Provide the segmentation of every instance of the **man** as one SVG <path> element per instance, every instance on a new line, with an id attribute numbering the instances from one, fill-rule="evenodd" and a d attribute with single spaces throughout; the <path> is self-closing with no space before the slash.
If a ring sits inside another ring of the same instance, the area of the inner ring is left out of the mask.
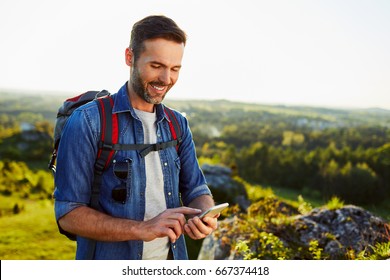
<path id="1" fill-rule="evenodd" d="M 116 152 L 112 165 L 103 173 L 102 184 L 99 200 L 100 212 L 88 207 L 100 132 L 100 120 L 96 102 L 91 102 L 77 109 L 69 119 L 62 134 L 57 161 L 57 171 L 55 179 L 55 211 L 58 224 L 63 231 L 77 235 L 76 259 L 86 259 L 89 239 L 97 240 L 94 259 L 188 259 L 183 233 L 194 239 L 201 239 L 212 233 L 217 227 L 217 217 L 199 219 L 198 214 L 214 205 L 211 194 L 197 161 L 194 144 L 187 120 L 179 113 L 174 111 L 182 132 L 182 140 L 177 151 L 175 147 L 152 152 L 143 158 L 134 150 Z M 129 144 L 166 142 L 172 139 L 162 100 L 178 79 L 187 35 L 172 20 L 163 16 L 151 16 L 139 21 L 133 26 L 130 45 L 125 51 L 125 60 L 130 69 L 130 79 L 117 93 L 112 95 L 114 101 L 113 114 L 118 114 L 119 132 L 119 142 Z M 118 189 L 123 196 L 118 200 L 114 194 Z"/>

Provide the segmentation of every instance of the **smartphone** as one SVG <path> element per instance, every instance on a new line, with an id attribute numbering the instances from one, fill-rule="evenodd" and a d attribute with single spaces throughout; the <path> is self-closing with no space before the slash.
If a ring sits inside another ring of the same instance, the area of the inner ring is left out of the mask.
<path id="1" fill-rule="evenodd" d="M 213 217 L 219 213 L 224 209 L 229 206 L 229 203 L 223 203 L 210 208 L 199 215 L 199 218 L 209 217 Z"/>

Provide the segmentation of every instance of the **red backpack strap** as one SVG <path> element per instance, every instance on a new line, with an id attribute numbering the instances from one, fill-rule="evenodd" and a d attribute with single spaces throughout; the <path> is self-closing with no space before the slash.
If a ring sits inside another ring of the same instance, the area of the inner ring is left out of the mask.
<path id="1" fill-rule="evenodd" d="M 101 133 L 100 140 L 98 144 L 98 148 L 99 148 L 94 168 L 94 179 L 92 187 L 91 202 L 90 201 L 91 207 L 96 209 L 98 208 L 98 204 L 100 188 L 103 173 L 106 168 L 110 165 L 112 160 L 115 153 L 113 147 L 118 141 L 118 119 L 116 114 L 112 114 L 113 99 L 110 97 L 96 99 L 97 100 L 100 116 L 101 129 Z"/>
<path id="2" fill-rule="evenodd" d="M 102 175 L 104 171 L 112 162 L 115 151 L 112 147 L 117 144 L 119 135 L 118 130 L 118 121 L 117 114 L 112 114 L 113 100 L 109 95 L 108 97 L 100 98 L 96 100 L 99 109 L 101 128 L 101 135 L 98 147 L 99 148 L 94 168 L 94 177 L 91 192 L 90 207 L 94 209 L 99 209 L 99 202 L 100 188 L 102 184 Z M 95 250 L 96 244 L 96 240 L 89 240 L 87 254 L 87 259 L 94 259 Z"/>
<path id="3" fill-rule="evenodd" d="M 106 98 L 101 98 L 97 99 L 100 114 L 101 130 L 101 135 L 99 144 L 99 148 L 96 162 L 95 169 L 98 169 L 98 172 L 103 172 L 110 164 L 115 153 L 115 151 L 113 148 L 118 142 L 119 133 L 118 132 L 118 118 L 117 114 L 112 114 L 113 100 L 110 96 Z"/>
<path id="4" fill-rule="evenodd" d="M 177 140 L 176 150 L 178 151 L 179 145 L 180 144 L 182 140 L 181 135 L 181 129 L 178 121 L 173 111 L 169 108 L 164 106 L 164 111 L 168 118 L 168 122 L 170 130 L 172 137 L 173 140 Z"/>

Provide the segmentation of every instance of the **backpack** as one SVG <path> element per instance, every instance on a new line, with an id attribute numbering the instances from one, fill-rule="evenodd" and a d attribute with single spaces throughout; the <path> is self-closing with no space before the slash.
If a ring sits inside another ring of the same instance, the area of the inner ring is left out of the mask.
<path id="1" fill-rule="evenodd" d="M 118 143 L 119 134 L 118 129 L 118 118 L 116 114 L 112 114 L 113 100 L 108 91 L 104 90 L 100 91 L 88 91 L 77 96 L 65 100 L 63 104 L 58 110 L 54 132 L 54 144 L 51 158 L 49 162 L 48 167 L 55 175 L 56 171 L 56 162 L 57 154 L 62 132 L 65 125 L 74 110 L 89 102 L 97 102 L 99 110 L 101 129 L 100 140 L 98 144 L 98 151 L 94 167 L 94 179 L 91 188 L 90 208 L 99 209 L 99 199 L 100 187 L 102 183 L 102 174 L 108 168 L 112 162 L 115 152 L 121 150 L 138 150 L 141 157 L 145 157 L 149 152 L 162 150 L 171 147 L 176 147 L 177 152 L 181 141 L 181 133 L 180 126 L 176 117 L 170 108 L 164 106 L 164 111 L 168 117 L 168 122 L 172 138 L 172 140 L 166 142 L 151 144 L 124 144 Z M 96 242 L 91 239 L 88 256 L 92 259 Z M 76 236 L 66 232 L 58 226 L 60 232 L 72 240 L 76 240 Z"/>

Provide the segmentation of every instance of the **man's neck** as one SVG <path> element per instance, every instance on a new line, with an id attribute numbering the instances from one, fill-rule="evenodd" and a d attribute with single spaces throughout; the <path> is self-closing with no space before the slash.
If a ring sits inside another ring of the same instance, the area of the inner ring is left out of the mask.
<path id="1" fill-rule="evenodd" d="M 127 89 L 129 98 L 131 102 L 133 108 L 141 111 L 150 112 L 150 113 L 154 112 L 154 104 L 149 103 L 142 99 L 139 95 L 134 92 L 130 85 L 130 83 L 128 83 Z"/>

